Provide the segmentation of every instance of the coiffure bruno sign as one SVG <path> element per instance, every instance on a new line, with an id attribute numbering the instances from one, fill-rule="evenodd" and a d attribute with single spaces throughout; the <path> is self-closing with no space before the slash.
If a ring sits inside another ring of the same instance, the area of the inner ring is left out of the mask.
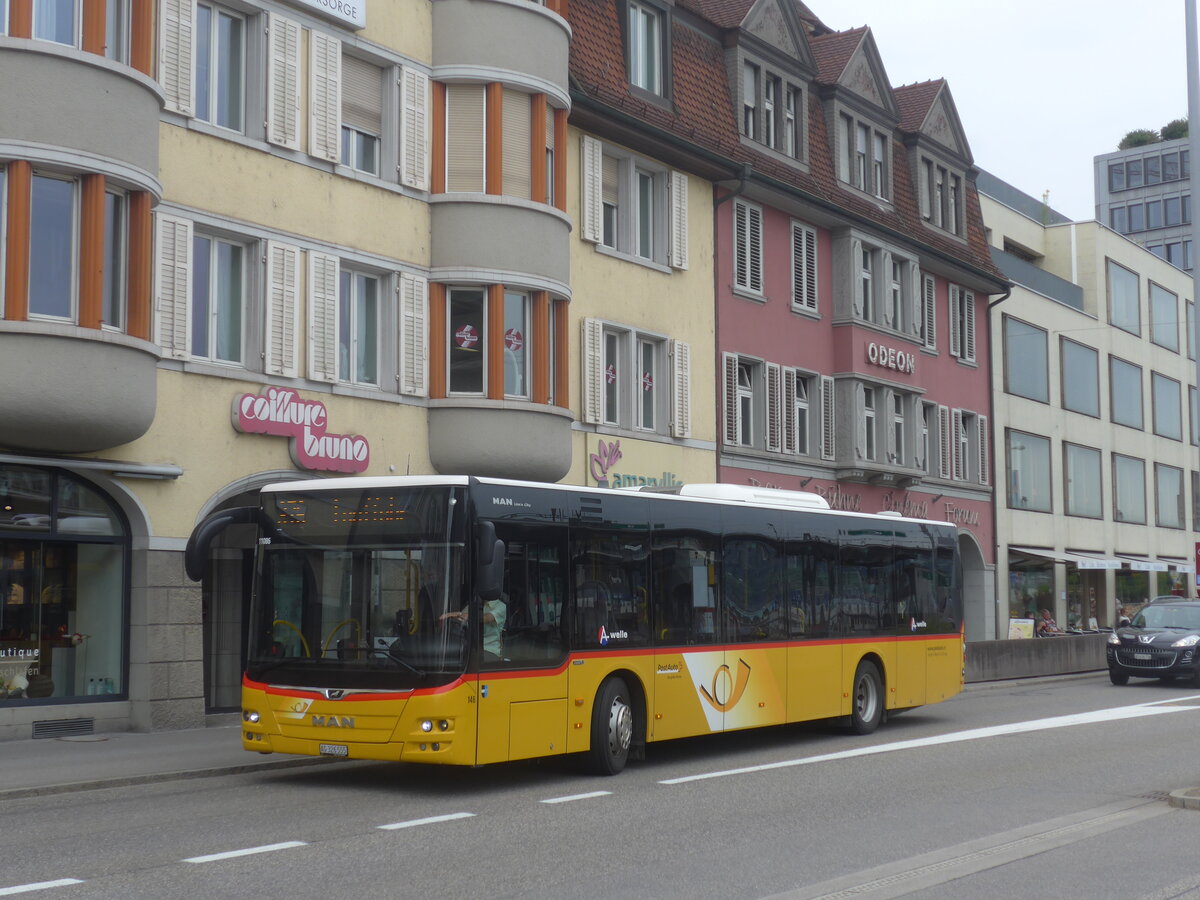
<path id="1" fill-rule="evenodd" d="M 301 399 L 295 390 L 269 387 L 264 394 L 243 394 L 235 398 L 233 409 L 233 426 L 238 432 L 291 438 L 290 451 L 293 460 L 298 467 L 310 470 L 346 473 L 360 473 L 368 469 L 370 452 L 366 438 L 359 435 L 345 435 L 326 432 L 328 417 L 325 405 L 319 401 Z"/>

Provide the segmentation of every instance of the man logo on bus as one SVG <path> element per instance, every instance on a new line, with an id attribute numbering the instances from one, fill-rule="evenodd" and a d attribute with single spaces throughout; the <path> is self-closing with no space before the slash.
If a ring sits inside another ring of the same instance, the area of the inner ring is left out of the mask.
<path id="1" fill-rule="evenodd" d="M 735 682 L 727 665 L 720 665 L 714 673 L 712 682 L 711 691 L 702 685 L 698 685 L 699 690 L 707 702 L 717 710 L 721 712 L 727 712 L 733 709 L 742 697 L 747 687 L 750 676 L 751 668 L 744 660 L 739 658 L 738 663 L 738 674 Z M 732 692 L 723 699 L 718 699 L 724 692 L 718 684 L 724 680 L 726 688 L 732 681 Z"/>
<path id="2" fill-rule="evenodd" d="M 598 638 L 600 646 L 607 646 L 610 640 L 623 640 L 628 639 L 628 632 L 623 630 L 616 630 L 609 632 L 605 626 L 600 626 L 598 634 Z"/>

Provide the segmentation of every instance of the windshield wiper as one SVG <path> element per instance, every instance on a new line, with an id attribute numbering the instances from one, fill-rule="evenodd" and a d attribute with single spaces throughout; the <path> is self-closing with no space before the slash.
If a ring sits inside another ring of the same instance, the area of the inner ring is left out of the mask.
<path id="1" fill-rule="evenodd" d="M 419 677 L 423 679 L 428 677 L 429 673 L 418 668 L 402 658 L 397 654 L 392 652 L 394 644 L 386 648 L 373 648 L 372 652 L 381 655 Z"/>

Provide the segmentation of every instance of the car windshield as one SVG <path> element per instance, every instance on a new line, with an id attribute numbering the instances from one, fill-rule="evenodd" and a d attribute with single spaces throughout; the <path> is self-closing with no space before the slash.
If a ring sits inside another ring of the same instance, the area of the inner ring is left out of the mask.
<path id="1" fill-rule="evenodd" d="M 1189 606 L 1161 604 L 1145 606 L 1133 619 L 1132 626 L 1138 628 L 1159 628 L 1189 630 L 1200 630 L 1200 606 Z"/>
<path id="2" fill-rule="evenodd" d="M 392 690 L 442 683 L 463 671 L 467 647 L 462 633 L 445 614 L 459 612 L 466 599 L 465 550 L 457 501 L 450 490 L 443 488 L 407 488 L 403 495 L 366 492 L 280 494 L 264 499 L 264 510 L 276 525 L 274 533 L 260 540 L 256 584 L 250 612 L 251 628 L 247 674 L 251 679 L 295 686 Z"/>

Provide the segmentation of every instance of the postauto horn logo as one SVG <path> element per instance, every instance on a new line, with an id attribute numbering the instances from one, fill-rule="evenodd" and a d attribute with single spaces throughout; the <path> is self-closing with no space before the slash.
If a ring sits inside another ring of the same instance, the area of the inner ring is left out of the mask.
<path id="1" fill-rule="evenodd" d="M 738 673 L 735 680 L 729 666 L 725 664 L 718 667 L 713 674 L 711 689 L 698 685 L 699 691 L 706 701 L 715 709 L 721 712 L 728 712 L 738 703 L 747 688 L 750 676 L 751 668 L 744 660 L 739 658 L 738 663 Z M 725 682 L 725 687 L 732 683 L 732 689 L 726 697 L 721 689 L 721 682 Z"/>

